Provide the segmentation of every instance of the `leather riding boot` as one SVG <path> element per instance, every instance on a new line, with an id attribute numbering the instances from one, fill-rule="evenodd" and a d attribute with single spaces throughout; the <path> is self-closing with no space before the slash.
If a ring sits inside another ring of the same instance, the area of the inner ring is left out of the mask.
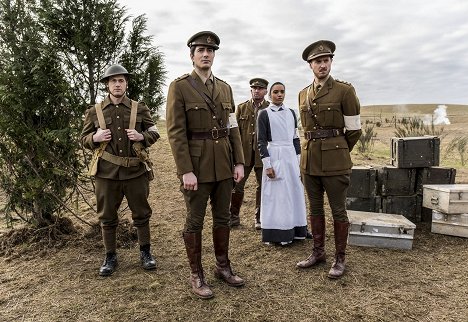
<path id="1" fill-rule="evenodd" d="M 256 201 L 255 220 L 255 228 L 256 230 L 260 230 L 261 228 L 260 216 L 261 198 L 261 191 L 256 191 Z"/>
<path id="2" fill-rule="evenodd" d="M 239 215 L 244 196 L 244 192 L 232 192 L 230 210 L 230 226 L 232 227 L 239 226 L 240 224 L 240 217 Z"/>
<path id="3" fill-rule="evenodd" d="M 216 277 L 226 282 L 229 286 L 238 287 L 244 285 L 244 280 L 235 274 L 232 269 L 230 263 L 228 256 L 229 241 L 230 231 L 229 227 L 218 227 L 213 229 L 213 241 L 215 253 L 216 261 L 216 266 L 214 270 L 214 273 Z"/>
<path id="4" fill-rule="evenodd" d="M 335 260 L 329 272 L 328 277 L 333 279 L 340 278 L 343 274 L 345 270 L 345 253 L 347 242 L 348 234 L 349 222 L 338 221 L 334 221 L 335 246 L 336 250 L 335 256 Z"/>
<path id="5" fill-rule="evenodd" d="M 212 291 L 206 282 L 201 261 L 201 243 L 202 239 L 201 232 L 184 232 L 183 235 L 184 240 L 187 254 L 191 270 L 190 283 L 192 287 L 192 292 L 198 297 L 204 299 L 208 299 L 214 296 Z"/>
<path id="6" fill-rule="evenodd" d="M 140 259 L 142 267 L 146 270 L 152 270 L 156 269 L 156 262 L 152 255 L 150 251 L 150 244 L 145 244 L 147 245 L 140 245 Z"/>
<path id="7" fill-rule="evenodd" d="M 108 276 L 112 275 L 118 265 L 117 256 L 115 252 L 108 252 L 110 253 L 106 253 L 106 256 L 102 265 L 99 270 L 99 275 L 102 276 Z"/>
<path id="8" fill-rule="evenodd" d="M 297 263 L 296 266 L 299 268 L 308 268 L 316 265 L 323 262 L 326 262 L 325 245 L 325 216 L 309 215 L 312 229 L 312 236 L 314 245 L 312 254 L 306 259 Z"/>

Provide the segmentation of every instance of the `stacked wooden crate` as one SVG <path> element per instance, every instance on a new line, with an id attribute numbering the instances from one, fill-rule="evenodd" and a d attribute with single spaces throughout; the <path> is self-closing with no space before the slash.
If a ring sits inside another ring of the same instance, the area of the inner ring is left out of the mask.
<path id="1" fill-rule="evenodd" d="M 440 141 L 438 137 L 432 136 L 421 137 L 391 138 L 391 165 L 380 167 L 354 167 L 351 176 L 351 182 L 347 196 L 347 208 L 351 210 L 397 214 L 403 215 L 413 222 L 419 222 L 423 219 L 430 220 L 427 215 L 427 209 L 423 209 L 422 202 L 423 184 L 449 184 L 455 182 L 456 169 L 439 167 Z"/>
<path id="2" fill-rule="evenodd" d="M 468 237 L 468 184 L 443 184 L 441 185 L 424 185 L 423 190 L 423 206 L 432 210 L 432 216 L 431 231 L 435 233 L 463 237 Z"/>

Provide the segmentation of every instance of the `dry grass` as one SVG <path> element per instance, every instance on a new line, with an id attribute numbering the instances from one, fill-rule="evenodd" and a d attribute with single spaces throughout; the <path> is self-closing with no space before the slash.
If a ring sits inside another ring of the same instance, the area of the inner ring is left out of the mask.
<path id="1" fill-rule="evenodd" d="M 244 288 L 235 289 L 222 284 L 213 277 L 214 256 L 211 240 L 211 220 L 209 211 L 204 230 L 203 261 L 207 277 L 216 295 L 214 299 L 206 301 L 195 298 L 189 291 L 188 280 L 189 269 L 181 236 L 185 215 L 185 209 L 163 125 L 161 125 L 162 139 L 151 149 L 156 169 L 156 176 L 151 188 L 153 247 L 158 263 L 157 271 L 147 272 L 139 267 L 138 247 L 122 238 L 118 251 L 120 263 L 117 273 L 108 278 L 100 278 L 97 273 L 103 254 L 100 238 L 83 227 L 64 245 L 34 255 L 26 249 L 15 246 L 15 250 L 0 259 L 0 321 L 440 321 L 465 321 L 468 314 L 467 275 L 468 239 L 432 234 L 428 223 L 418 224 L 412 251 L 375 249 L 349 246 L 347 273 L 341 280 L 333 281 L 326 277 L 332 258 L 334 244 L 330 217 L 328 213 L 326 248 L 328 252 L 328 263 L 314 269 L 300 271 L 295 268 L 296 262 L 307 257 L 313 244 L 310 240 L 295 243 L 288 247 L 265 246 L 260 241 L 260 233 L 253 228 L 254 193 L 252 180 L 248 182 L 247 195 L 241 213 L 242 227 L 231 232 L 231 258 L 234 268 L 247 282 Z M 389 157 L 383 156 L 366 158 L 353 153 L 354 164 L 386 164 Z M 457 182 L 468 183 L 468 170 L 457 168 Z M 82 214 L 87 220 L 95 221 L 95 215 L 88 209 L 82 208 Z M 378 128 L 378 138 L 391 133 L 385 128 Z M 129 211 L 125 210 L 122 219 L 129 219 Z M 467 120 L 461 128 L 466 128 Z"/>

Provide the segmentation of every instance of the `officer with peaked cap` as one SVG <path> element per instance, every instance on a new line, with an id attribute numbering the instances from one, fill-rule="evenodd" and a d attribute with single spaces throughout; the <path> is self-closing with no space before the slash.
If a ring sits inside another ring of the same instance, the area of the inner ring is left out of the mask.
<path id="1" fill-rule="evenodd" d="M 117 210 L 125 195 L 132 214 L 133 223 L 136 228 L 140 247 L 140 259 L 143 269 L 150 270 L 156 268 L 156 263 L 150 251 L 150 230 L 149 221 L 152 211 L 147 199 L 149 194 L 149 182 L 151 175 L 148 170 L 148 163 L 139 158 L 137 151 L 141 151 L 141 147 L 148 147 L 155 143 L 160 136 L 148 108 L 144 102 L 136 102 L 126 96 L 128 81 L 131 74 L 121 65 L 112 65 L 105 72 L 100 81 L 106 84 L 109 94 L 102 102 L 91 107 L 87 110 L 81 135 L 81 141 L 84 147 L 94 151 L 96 157 L 92 160 L 98 163 L 90 167 L 95 178 L 95 188 L 97 212 L 99 217 L 106 254 L 105 260 L 99 271 L 99 275 L 104 276 L 112 275 L 117 266 L 116 243 L 116 231 L 119 221 Z M 130 125 L 132 109 L 136 112 L 134 126 Z"/>
<path id="2" fill-rule="evenodd" d="M 244 179 L 235 185 L 232 193 L 230 210 L 231 218 L 231 227 L 240 226 L 240 218 L 239 214 L 244 197 L 244 190 L 246 182 L 252 170 L 254 170 L 256 181 L 256 188 L 255 229 L 261 229 L 260 220 L 261 189 L 263 165 L 260 156 L 257 144 L 257 133 L 256 129 L 257 117 L 259 111 L 269 106 L 269 102 L 264 98 L 267 92 L 268 81 L 262 78 L 254 78 L 249 81 L 251 92 L 251 99 L 239 104 L 236 110 L 236 116 L 241 136 L 245 162 L 244 167 Z"/>
<path id="3" fill-rule="evenodd" d="M 179 178 L 181 183 L 180 188 L 186 203 L 187 213 L 183 236 L 191 271 L 190 279 L 193 293 L 200 298 L 207 299 L 213 297 L 213 293 L 206 281 L 201 261 L 202 241 L 202 232 L 207 205 L 210 198 L 213 220 L 213 241 L 216 260 L 215 275 L 230 286 L 238 287 L 244 285 L 244 280 L 237 276 L 232 269 L 228 255 L 230 232 L 230 220 L 229 207 L 233 181 L 240 182 L 244 175 L 244 159 L 239 131 L 235 114 L 235 108 L 231 87 L 225 82 L 214 76 L 211 69 L 215 56 L 215 51 L 219 48 L 220 40 L 216 34 L 210 31 L 203 31 L 191 36 L 187 43 L 194 69 L 191 73 L 179 77 L 170 84 L 167 97 L 166 118 L 167 131 Z"/>
<path id="4" fill-rule="evenodd" d="M 326 192 L 332 212 L 335 241 L 335 258 L 328 275 L 329 278 L 338 278 L 343 275 L 345 268 L 345 252 L 347 241 L 349 223 L 346 210 L 346 195 L 349 184 L 352 164 L 350 153 L 361 135 L 360 112 L 360 104 L 353 86 L 347 82 L 336 80 L 330 76 L 330 72 L 334 54 L 336 48 L 334 43 L 328 40 L 319 40 L 306 47 L 302 55 L 303 60 L 307 62 L 313 73 L 313 83 L 299 92 L 299 104 L 302 124 L 304 132 L 300 165 L 304 185 L 310 205 L 310 219 L 314 244 L 312 254 L 306 259 L 296 264 L 300 268 L 308 268 L 326 261 L 325 248 L 325 227 L 324 192 Z"/>

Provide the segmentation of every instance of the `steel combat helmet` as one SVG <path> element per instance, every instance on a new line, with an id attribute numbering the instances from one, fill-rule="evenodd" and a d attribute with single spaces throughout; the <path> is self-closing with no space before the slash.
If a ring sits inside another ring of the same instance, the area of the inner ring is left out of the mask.
<path id="1" fill-rule="evenodd" d="M 127 77 L 131 76 L 132 74 L 127 71 L 127 69 L 122 66 L 118 64 L 114 64 L 107 68 L 100 80 L 101 81 L 99 82 L 106 83 L 109 78 L 109 77 L 117 75 L 124 75 Z"/>

